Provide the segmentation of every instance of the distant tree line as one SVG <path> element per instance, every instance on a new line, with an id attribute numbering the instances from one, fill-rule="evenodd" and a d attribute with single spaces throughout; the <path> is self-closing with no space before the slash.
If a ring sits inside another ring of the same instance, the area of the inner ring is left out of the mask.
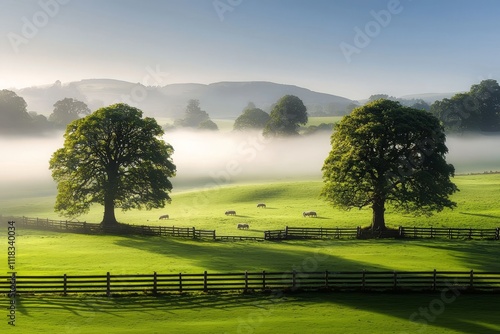
<path id="1" fill-rule="evenodd" d="M 298 133 L 311 134 L 320 131 L 327 131 L 331 132 L 333 128 L 333 123 L 329 124 L 323 123 L 317 126 L 304 127 L 308 121 L 308 115 L 306 107 L 300 98 L 292 95 L 285 95 L 276 102 L 271 108 L 270 114 L 257 107 L 253 102 L 249 102 L 242 112 L 236 119 L 233 125 L 233 131 L 261 130 L 264 136 L 292 136 L 300 134 Z M 176 119 L 172 124 L 168 124 L 164 126 L 164 130 L 187 128 L 201 130 L 218 130 L 218 126 L 210 118 L 209 114 L 200 108 L 200 101 L 193 99 L 188 101 L 183 118 Z"/>
<path id="2" fill-rule="evenodd" d="M 434 102 L 431 106 L 431 111 L 442 123 L 446 131 L 451 132 L 496 132 L 500 131 L 500 86 L 496 80 L 489 79 L 481 81 L 479 84 L 472 85 L 468 92 L 455 94 L 453 97 Z"/>
<path id="3" fill-rule="evenodd" d="M 281 98 L 273 105 L 269 114 L 262 110 L 256 107 L 254 103 L 250 102 L 239 117 L 235 121 L 233 129 L 237 131 L 248 130 L 262 130 L 264 136 L 295 136 L 300 132 L 307 135 L 320 131 L 326 131 L 331 132 L 333 128 L 333 124 L 327 124 L 323 123 L 318 126 L 314 126 L 304 127 L 308 121 L 307 107 L 303 103 L 300 98 L 292 95 L 286 95 Z"/>
<path id="4" fill-rule="evenodd" d="M 58 129 L 65 129 L 68 124 L 82 116 L 90 114 L 90 110 L 84 102 L 71 98 L 65 98 L 56 102 L 52 114 L 47 118 L 46 116 L 33 111 L 28 111 L 26 101 L 14 92 L 9 90 L 0 90 L 0 135 L 38 135 Z"/>
<path id="5" fill-rule="evenodd" d="M 410 99 L 398 98 L 384 94 L 374 94 L 369 97 L 368 102 L 369 103 L 382 99 L 398 102 L 403 106 L 409 107 L 420 110 L 430 111 L 431 107 L 428 103 L 421 99 Z"/>

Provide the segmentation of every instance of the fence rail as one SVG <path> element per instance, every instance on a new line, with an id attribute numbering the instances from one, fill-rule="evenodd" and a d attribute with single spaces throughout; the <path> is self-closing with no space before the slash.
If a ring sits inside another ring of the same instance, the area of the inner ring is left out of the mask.
<path id="1" fill-rule="evenodd" d="M 108 226 L 103 228 L 101 224 L 84 222 L 77 222 L 45 219 L 24 217 L 10 217 L 0 216 L 0 222 L 5 223 L 8 221 L 15 221 L 17 226 L 36 229 L 71 232 L 75 233 L 96 234 L 112 233 L 119 234 L 132 234 L 156 236 L 165 236 L 191 238 L 203 238 L 216 239 L 215 230 L 199 230 L 194 227 L 186 227 L 139 225 L 133 225 L 119 224 L 115 226 Z"/>
<path id="2" fill-rule="evenodd" d="M 439 228 L 431 227 L 427 228 L 421 227 L 399 227 L 399 236 L 409 238 L 426 238 L 443 237 L 451 239 L 456 238 L 464 238 L 471 239 L 475 238 L 486 239 L 492 239 L 499 240 L 500 234 L 500 228 L 483 229 L 473 228 Z"/>
<path id="3" fill-rule="evenodd" d="M 297 227 L 286 227 L 282 230 L 272 230 L 264 231 L 264 237 L 244 236 L 217 236 L 215 230 L 200 230 L 193 227 L 186 227 L 139 225 L 129 225 L 121 224 L 103 229 L 101 224 L 82 222 L 65 221 L 23 217 L 10 217 L 0 216 L 0 222 L 15 221 L 21 227 L 78 233 L 95 234 L 111 233 L 177 237 L 199 239 L 228 240 L 251 240 L 255 241 L 268 240 L 311 239 L 329 239 L 352 238 L 379 237 L 404 238 L 435 238 L 464 239 L 485 239 L 500 240 L 500 228 L 481 229 L 475 228 L 446 228 L 424 227 L 401 227 L 397 230 L 373 231 L 360 228 L 362 227 L 350 228 Z"/>
<path id="4" fill-rule="evenodd" d="M 0 276 L 0 294 L 11 294 L 13 284 L 15 281 L 15 293 L 19 295 L 30 294 L 59 294 L 63 295 L 79 293 L 104 294 L 108 295 L 124 293 L 178 293 L 199 291 L 203 292 L 231 290 L 235 291 L 280 290 L 306 290 L 311 291 L 318 290 L 415 291 L 459 290 L 500 292 L 500 272 L 477 272 L 437 271 L 428 271 L 401 272 L 391 271 L 357 271 L 335 272 L 331 271 L 313 272 L 266 272 L 210 273 L 188 274 L 184 273 L 174 274 L 159 274 L 155 272 L 151 274 L 129 275 L 113 275 L 109 272 L 104 275 L 70 275 L 66 274 L 58 276 L 28 276 L 22 275 Z"/>

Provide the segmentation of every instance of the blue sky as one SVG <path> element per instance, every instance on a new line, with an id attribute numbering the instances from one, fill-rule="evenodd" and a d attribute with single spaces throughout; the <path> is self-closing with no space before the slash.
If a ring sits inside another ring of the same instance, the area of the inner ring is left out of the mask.
<path id="1" fill-rule="evenodd" d="M 396 96 L 417 93 L 436 93 L 468 90 L 472 84 L 488 78 L 498 79 L 500 72 L 500 1 L 492 0 L 206 0 L 1 0 L 0 5 L 0 89 L 53 83 L 57 80 L 68 82 L 91 78 L 108 78 L 161 85 L 186 82 L 207 83 L 222 81 L 269 81 L 300 86 L 322 92 L 358 99 L 367 98 L 370 94 L 384 93 Z"/>

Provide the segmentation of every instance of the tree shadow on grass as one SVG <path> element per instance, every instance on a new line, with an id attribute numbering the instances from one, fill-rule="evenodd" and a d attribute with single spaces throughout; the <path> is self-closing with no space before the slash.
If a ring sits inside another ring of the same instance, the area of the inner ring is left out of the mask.
<path id="1" fill-rule="evenodd" d="M 173 257 L 209 271 L 221 272 L 236 272 L 269 270 L 278 271 L 306 270 L 301 268 L 303 262 L 314 263 L 315 269 L 322 270 L 328 269 L 334 262 L 336 267 L 362 269 L 357 262 L 321 253 L 324 246 L 321 242 L 314 243 L 286 242 L 257 243 L 253 241 L 228 243 L 224 242 L 183 240 L 170 238 L 152 238 L 131 236 L 115 241 L 117 245 L 145 251 L 169 257 Z M 296 247 L 307 243 L 308 247 Z"/>
<path id="2" fill-rule="evenodd" d="M 487 218 L 500 219 L 500 216 L 491 215 L 485 214 L 469 213 L 465 212 L 459 212 L 460 214 L 465 215 L 475 216 Z"/>
<path id="3" fill-rule="evenodd" d="M 469 265 L 469 268 L 478 271 L 493 271 L 500 272 L 500 263 L 498 259 L 500 256 L 500 243 L 496 240 L 464 240 L 456 239 L 452 240 L 444 239 L 438 240 L 426 240 L 426 244 L 421 247 L 431 248 L 441 250 L 458 259 L 465 265 Z M 419 246 L 418 241 L 420 240 L 413 240 L 414 245 Z"/>
<path id="4" fill-rule="evenodd" d="M 208 308 L 221 310 L 245 308 L 242 313 L 263 308 L 254 304 L 263 300 L 267 302 L 266 307 L 273 307 L 275 312 L 279 312 L 280 305 L 291 302 L 312 308 L 327 304 L 331 307 L 331 313 L 325 316 L 332 317 L 333 325 L 337 309 L 341 306 L 357 310 L 364 321 L 369 321 L 365 314 L 381 315 L 395 318 L 407 324 L 399 333 L 418 332 L 424 329 L 432 332 L 438 329 L 447 329 L 462 333 L 486 333 L 495 332 L 490 328 L 500 321 L 491 315 L 498 312 L 498 296 L 472 295 L 463 294 L 453 302 L 443 304 L 441 291 L 435 294 L 405 294 L 401 295 L 389 293 L 382 294 L 370 293 L 293 293 L 286 296 L 286 302 L 277 296 L 262 295 L 222 294 L 163 295 L 155 297 L 141 294 L 135 297 L 96 298 L 91 296 L 87 297 L 49 297 L 43 296 L 21 297 L 17 306 L 19 313 L 28 316 L 42 312 L 60 309 L 78 317 L 88 316 L 88 311 L 118 317 L 130 316 L 130 312 L 137 313 L 137 317 L 157 310 L 167 313 L 177 309 L 201 309 Z M 167 238 L 129 236 L 113 241 L 118 245 L 169 257 L 176 257 L 182 261 L 194 263 L 210 272 L 235 272 L 268 270 L 281 271 L 343 270 L 389 270 L 394 269 L 379 265 L 367 267 L 366 263 L 347 259 L 321 252 L 324 248 L 341 247 L 342 243 L 335 241 L 328 242 L 316 241 L 298 241 L 274 243 L 262 243 L 246 242 L 224 243 L 209 241 L 197 241 Z M 487 271 L 498 266 L 490 264 L 498 258 L 498 241 L 428 240 L 413 240 L 408 242 L 451 252 L 467 264 L 475 261 L 475 268 Z M 432 308 L 437 309 L 439 314 L 431 314 L 433 321 L 427 319 L 419 313 L 420 308 Z M 150 268 L 160 273 L 175 272 L 170 268 Z M 360 247 L 366 246 L 366 241 L 346 241 Z M 428 327 L 423 327 L 422 323 L 409 322 L 410 317 L 415 320 L 425 320 Z M 389 249 L 393 243 L 384 241 Z M 383 322 L 374 324 L 383 327 Z M 447 300 L 451 297 L 448 291 Z"/>
<path id="5" fill-rule="evenodd" d="M 261 190 L 253 190 L 247 189 L 243 190 L 239 193 L 235 194 L 233 199 L 235 203 L 238 202 L 252 202 L 259 203 L 264 202 L 268 199 L 273 199 L 280 198 L 286 190 L 278 188 L 270 188 L 263 186 Z"/>
<path id="6" fill-rule="evenodd" d="M 217 315 L 234 319 L 234 324 L 238 324 L 237 318 L 259 320 L 254 322 L 246 320 L 247 325 L 255 332 L 268 321 L 272 321 L 274 326 L 279 326 L 281 320 L 288 323 L 311 321 L 310 332 L 326 332 L 315 330 L 315 323 L 324 321 L 330 325 L 330 333 L 337 323 L 345 324 L 344 315 L 349 319 L 347 324 L 353 333 L 363 324 L 365 328 L 372 326 L 370 333 L 415 333 L 426 332 L 430 333 L 447 330 L 457 333 L 497 333 L 500 323 L 497 314 L 498 309 L 497 296 L 485 295 L 459 295 L 454 301 L 438 303 L 442 298 L 440 293 L 432 294 L 419 294 L 304 292 L 291 292 L 283 294 L 279 293 L 268 294 L 212 293 L 157 295 L 141 295 L 106 298 L 102 296 L 40 296 L 20 297 L 16 310 L 25 317 L 44 316 L 39 322 L 46 321 L 45 316 L 53 312 L 58 314 L 58 318 L 72 319 L 73 325 L 84 331 L 87 324 L 118 319 L 132 318 L 137 322 L 161 320 L 167 315 L 189 317 L 184 311 L 207 312 L 216 320 Z M 303 316 L 301 309 L 308 310 Z M 386 326 L 392 326 L 390 331 Z M 281 333 L 278 328 L 275 333 Z"/>

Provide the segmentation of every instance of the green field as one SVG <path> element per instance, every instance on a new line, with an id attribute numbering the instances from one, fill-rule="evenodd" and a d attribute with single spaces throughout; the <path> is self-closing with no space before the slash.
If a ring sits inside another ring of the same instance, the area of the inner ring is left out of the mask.
<path id="1" fill-rule="evenodd" d="M 338 122 L 342 119 L 342 116 L 326 116 L 324 117 L 309 117 L 306 126 L 317 126 L 323 123 L 327 124 L 332 123 L 334 124 Z"/>
<path id="2" fill-rule="evenodd" d="M 16 333 L 178 333 L 416 333 L 495 333 L 500 331 L 498 295 L 460 295 L 453 302 L 442 304 L 440 294 L 418 294 L 298 293 L 282 296 L 257 294 L 256 295 L 228 294 L 165 295 L 157 297 L 142 295 L 108 298 L 96 296 L 23 296 L 18 300 Z M 500 271 L 500 250 L 498 241 L 430 239 L 414 240 L 331 240 L 264 242 L 219 242 L 156 237 L 122 236 L 97 236 L 18 229 L 16 267 L 18 275 L 103 274 L 109 271 L 113 274 L 186 273 L 251 271 L 330 270 L 413 270 Z M 318 197 L 321 181 L 296 181 L 287 183 L 242 184 L 172 194 L 173 202 L 163 210 L 116 212 L 119 221 L 135 224 L 158 224 L 213 229 L 220 235 L 262 235 L 265 229 L 279 229 L 289 226 L 367 226 L 370 221 L 370 210 L 343 211 L 332 208 Z M 411 217 L 387 210 L 387 221 L 390 226 L 404 225 L 470 227 L 500 227 L 500 209 L 497 204 L 500 190 L 500 174 L 458 176 L 454 179 L 461 191 L 453 196 L 459 207 L 428 217 Z M 53 196 L 21 200 L 17 199 L 1 201 L 0 212 L 4 215 L 18 215 L 58 219 L 52 211 Z M 101 220 L 102 208 L 96 207 L 81 220 L 96 222 Z M 303 210 L 318 210 L 319 218 L 302 218 Z M 429 307 L 435 310 L 428 319 L 418 314 L 420 309 Z M 250 231 L 237 230 L 236 223 L 249 222 Z M 229 209 L 235 209 L 239 215 L 227 217 L 223 212 Z M 166 212 L 173 218 L 162 222 L 156 218 Z M 267 203 L 267 209 L 256 209 L 259 202 Z M 1 230 L 0 237 L 6 239 L 6 230 Z M 7 263 L 5 251 L 0 261 Z M 8 305 L 5 296 L 1 302 Z"/>
<path id="3" fill-rule="evenodd" d="M 440 294 L 396 295 L 341 293 L 325 295 L 314 293 L 310 294 L 275 295 L 265 296 L 253 295 L 211 294 L 150 297 L 146 296 L 114 298 L 45 296 L 20 298 L 17 308 L 16 328 L 6 328 L 6 324 L 0 324 L 0 328 L 5 329 L 10 333 L 163 333 L 229 334 L 252 333 L 258 334 L 277 333 L 301 334 L 306 333 L 344 333 L 348 334 L 371 333 L 393 333 L 398 334 L 421 333 L 464 333 L 477 334 L 498 333 L 500 329 L 498 314 L 498 298 L 484 295 L 460 295 L 451 303 L 440 303 Z"/>
<path id="4" fill-rule="evenodd" d="M 147 225 L 159 225 L 183 227 L 195 227 L 199 229 L 215 229 L 219 235 L 242 235 L 263 236 L 263 231 L 271 229 L 282 229 L 286 226 L 303 227 L 352 227 L 369 225 L 371 220 L 371 209 L 345 211 L 333 208 L 319 196 L 322 184 L 319 180 L 277 183 L 243 184 L 228 186 L 215 186 L 184 192 L 172 192 L 172 203 L 161 209 L 146 211 L 135 210 L 124 212 L 117 210 L 117 219 L 125 223 Z M 386 222 L 389 227 L 409 226 L 496 228 L 500 226 L 500 207 L 497 202 L 500 195 L 500 174 L 456 176 L 454 181 L 461 190 L 451 197 L 458 203 L 454 210 L 447 209 L 430 217 L 406 215 L 387 208 L 386 215 Z M 0 214 L 55 219 L 64 219 L 53 212 L 54 196 L 6 200 L 0 201 Z M 102 207 L 96 205 L 90 213 L 78 218 L 81 221 L 100 223 L 102 216 Z M 319 218 L 303 218 L 302 211 L 313 210 L 318 212 Z M 250 231 L 243 231 L 236 228 L 237 223 L 249 223 Z M 237 216 L 224 216 L 225 210 L 236 210 Z M 158 217 L 163 214 L 169 214 L 171 219 L 159 221 Z M 267 209 L 257 209 L 256 204 L 261 202 L 266 203 Z"/>

